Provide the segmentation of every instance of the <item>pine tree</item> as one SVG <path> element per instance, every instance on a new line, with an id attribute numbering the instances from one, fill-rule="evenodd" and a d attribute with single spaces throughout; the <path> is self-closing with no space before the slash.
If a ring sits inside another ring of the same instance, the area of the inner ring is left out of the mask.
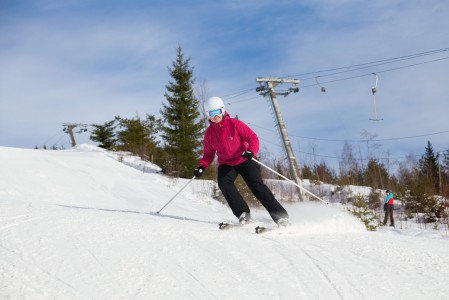
<path id="1" fill-rule="evenodd" d="M 375 189 L 377 188 L 381 188 L 385 189 L 388 187 L 389 179 L 388 173 L 384 165 L 385 164 L 379 163 L 377 159 L 371 158 L 368 163 L 364 173 L 364 184 L 371 187 Z"/>
<path id="2" fill-rule="evenodd" d="M 369 231 L 375 231 L 377 227 L 376 217 L 374 213 L 369 207 L 369 205 L 362 195 L 357 195 L 352 203 L 352 204 L 348 209 L 348 211 L 361 220 Z"/>
<path id="3" fill-rule="evenodd" d="M 110 150 L 111 149 L 116 145 L 117 140 L 115 137 L 115 132 L 114 132 L 116 127 L 115 122 L 117 120 L 113 120 L 109 122 L 105 122 L 103 125 L 95 124 L 90 125 L 95 128 L 94 129 L 90 138 L 92 141 L 100 143 L 99 147 Z"/>
<path id="4" fill-rule="evenodd" d="M 190 58 L 185 59 L 180 45 L 177 47 L 177 59 L 172 63 L 172 67 L 168 68 L 170 75 L 174 81 L 170 81 L 166 87 L 167 91 L 164 95 L 168 104 L 162 103 L 162 108 L 160 112 L 163 118 L 162 132 L 161 136 L 165 143 L 165 151 L 167 155 L 164 162 L 160 164 L 166 173 L 173 173 L 178 176 L 187 178 L 192 176 L 192 171 L 197 164 L 201 149 L 202 137 L 202 132 L 204 128 L 204 123 L 200 119 L 199 106 L 199 102 L 195 96 L 193 90 L 194 79 L 193 78 L 193 68 L 189 66 Z"/>
<path id="5" fill-rule="evenodd" d="M 160 121 L 151 115 L 147 115 L 145 120 L 143 120 L 138 116 L 132 119 L 128 119 L 117 116 L 116 119 L 118 122 L 121 129 L 117 133 L 119 143 L 118 148 L 121 150 L 128 151 L 143 158 L 148 158 L 151 154 L 155 154 L 157 151 L 157 147 L 158 143 L 156 139 L 156 134 L 160 127 Z"/>
<path id="6" fill-rule="evenodd" d="M 315 166 L 315 172 L 318 177 L 316 178 L 319 180 L 326 183 L 334 183 L 336 180 L 336 176 L 337 178 L 335 171 L 327 166 L 325 162 L 321 162 L 321 163 Z"/>
<path id="7" fill-rule="evenodd" d="M 314 165 L 313 168 L 312 168 L 306 164 L 305 163 L 302 169 L 302 175 L 304 179 L 316 180 L 327 183 L 334 183 L 337 177 L 335 171 L 331 169 L 327 166 L 325 162 L 320 162 L 320 164 Z"/>
<path id="8" fill-rule="evenodd" d="M 302 177 L 304 179 L 308 179 L 312 180 L 314 179 L 314 175 L 312 169 L 306 164 L 305 163 L 301 171 Z"/>
<path id="9" fill-rule="evenodd" d="M 426 192 L 430 195 L 438 193 L 439 189 L 439 184 L 438 161 L 430 141 L 428 141 L 427 146 L 425 150 L 425 154 L 421 158 L 419 161 L 419 171 L 422 178 L 426 187 Z"/>

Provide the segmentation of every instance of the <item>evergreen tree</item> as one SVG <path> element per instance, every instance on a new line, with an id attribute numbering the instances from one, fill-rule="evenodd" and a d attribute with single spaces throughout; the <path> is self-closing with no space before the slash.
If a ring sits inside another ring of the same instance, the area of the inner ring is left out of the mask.
<path id="1" fill-rule="evenodd" d="M 95 124 L 90 125 L 95 128 L 94 129 L 91 133 L 90 140 L 100 143 L 99 147 L 110 150 L 116 145 L 117 140 L 115 137 L 115 131 L 116 127 L 115 122 L 117 120 L 113 120 L 109 122 L 105 122 L 103 125 Z"/>
<path id="2" fill-rule="evenodd" d="M 433 148 L 429 140 L 427 146 L 425 150 L 425 154 L 421 158 L 419 161 L 419 168 L 420 176 L 423 182 L 426 187 L 426 193 L 430 195 L 438 193 L 439 189 L 439 176 L 438 161 L 437 157 L 434 152 Z"/>
<path id="3" fill-rule="evenodd" d="M 166 87 L 167 91 L 164 96 L 169 104 L 162 103 L 162 108 L 160 112 L 163 117 L 161 130 L 162 134 L 161 136 L 165 143 L 165 151 L 167 156 L 164 162 L 161 162 L 161 166 L 167 174 L 172 172 L 181 177 L 192 177 L 192 171 L 197 164 L 201 149 L 202 141 L 202 133 L 204 129 L 204 123 L 199 118 L 199 102 L 194 95 L 193 88 L 194 81 L 193 76 L 193 68 L 189 66 L 190 58 L 185 59 L 180 45 L 177 47 L 177 59 L 172 63 L 172 67 L 168 68 L 170 75 L 173 79 Z"/>
<path id="4" fill-rule="evenodd" d="M 312 180 L 314 179 L 314 175 L 311 168 L 306 164 L 305 163 L 301 171 L 302 177 L 304 179 L 308 179 Z"/>
<path id="5" fill-rule="evenodd" d="M 381 193 L 374 189 L 373 188 L 368 196 L 368 207 L 373 210 L 379 210 L 379 209 L 382 205 L 383 199 Z"/>
<path id="6" fill-rule="evenodd" d="M 128 151 L 143 158 L 147 158 L 156 153 L 158 143 L 156 139 L 156 134 L 160 127 L 160 121 L 151 115 L 147 115 L 144 120 L 137 116 L 132 119 L 128 119 L 117 116 L 115 120 L 119 122 L 120 129 L 117 134 L 119 143 L 118 148 L 121 150 Z"/>
<path id="7" fill-rule="evenodd" d="M 374 213 L 369 207 L 369 205 L 367 201 L 366 202 L 362 195 L 357 195 L 352 203 L 352 204 L 348 209 L 348 211 L 361 220 L 369 231 L 375 231 L 377 227 L 376 217 Z"/>
<path id="8" fill-rule="evenodd" d="M 334 183 L 337 177 L 335 171 L 331 169 L 327 166 L 325 162 L 320 162 L 320 164 L 316 165 L 313 166 L 313 169 L 305 163 L 301 171 L 302 177 L 305 179 L 316 180 L 327 183 Z"/>
<path id="9" fill-rule="evenodd" d="M 315 173 L 318 177 L 316 179 L 326 183 L 334 183 L 336 180 L 336 176 L 337 178 L 335 171 L 327 166 L 325 162 L 321 162 L 321 163 L 315 166 Z"/>
<path id="10" fill-rule="evenodd" d="M 388 186 L 388 173 L 384 165 L 383 164 L 378 162 L 377 159 L 371 158 L 368 163 L 364 173 L 364 184 L 371 187 L 375 189 L 377 188 L 386 189 Z"/>

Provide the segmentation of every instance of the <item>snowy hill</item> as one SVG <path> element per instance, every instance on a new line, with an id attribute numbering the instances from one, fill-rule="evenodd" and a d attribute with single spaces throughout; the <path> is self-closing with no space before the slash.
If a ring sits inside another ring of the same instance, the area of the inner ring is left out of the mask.
<path id="1" fill-rule="evenodd" d="M 235 220 L 229 209 L 211 198 L 211 182 L 195 180 L 160 214 L 155 213 L 186 184 L 187 180 L 169 178 L 159 173 L 159 167 L 147 163 L 143 165 L 129 157 L 121 157 L 92 146 L 83 145 L 71 150 L 49 151 L 0 147 L 0 299 L 446 299 L 449 294 L 449 240 L 445 238 L 427 238 L 403 235 L 399 230 L 392 229 L 369 233 L 355 218 L 338 208 L 317 203 L 302 203 L 286 206 L 294 223 L 292 227 L 259 235 L 253 233 L 253 225 L 219 232 L 217 222 Z M 269 216 L 263 209 L 251 212 L 259 222 L 270 223 Z"/>

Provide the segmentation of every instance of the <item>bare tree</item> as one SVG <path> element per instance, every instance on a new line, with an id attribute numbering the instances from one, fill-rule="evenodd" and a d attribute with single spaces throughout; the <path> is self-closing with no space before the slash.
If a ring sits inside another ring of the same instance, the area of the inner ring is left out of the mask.
<path id="1" fill-rule="evenodd" d="M 207 82 L 204 78 L 203 80 L 199 80 L 195 83 L 194 88 L 194 92 L 196 96 L 200 103 L 199 109 L 200 111 L 201 118 L 205 120 L 207 126 L 208 119 L 204 110 L 203 108 L 202 110 L 203 105 L 202 104 L 206 101 L 209 96 L 208 88 L 207 86 Z"/>

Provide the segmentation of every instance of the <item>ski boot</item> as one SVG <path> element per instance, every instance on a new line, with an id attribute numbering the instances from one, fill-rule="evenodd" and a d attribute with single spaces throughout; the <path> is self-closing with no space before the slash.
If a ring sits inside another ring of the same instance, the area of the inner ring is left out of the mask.
<path id="1" fill-rule="evenodd" d="M 251 217 L 250 213 L 244 212 L 240 215 L 239 219 L 239 223 L 243 225 L 249 223 L 251 221 Z"/>

